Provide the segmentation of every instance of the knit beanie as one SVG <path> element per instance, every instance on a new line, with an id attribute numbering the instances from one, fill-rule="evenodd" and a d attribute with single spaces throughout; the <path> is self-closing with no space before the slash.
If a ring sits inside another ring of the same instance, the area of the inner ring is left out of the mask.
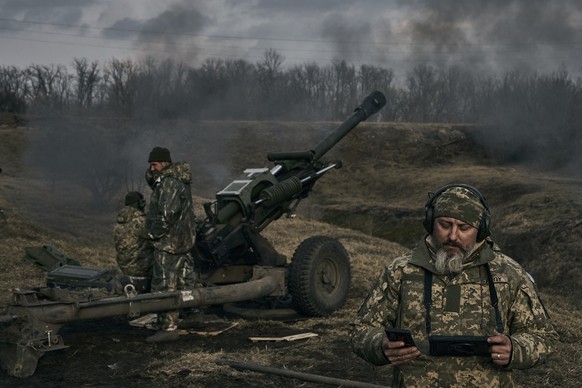
<path id="1" fill-rule="evenodd" d="M 157 146 L 152 149 L 152 150 L 149 155 L 148 161 L 149 163 L 156 162 L 172 162 L 170 154 L 170 151 L 166 148 Z"/>
<path id="2" fill-rule="evenodd" d="M 127 206 L 137 203 L 139 203 L 140 200 L 143 200 L 143 196 L 141 193 L 134 191 L 133 192 L 129 192 L 125 197 L 125 205 L 129 205 Z"/>

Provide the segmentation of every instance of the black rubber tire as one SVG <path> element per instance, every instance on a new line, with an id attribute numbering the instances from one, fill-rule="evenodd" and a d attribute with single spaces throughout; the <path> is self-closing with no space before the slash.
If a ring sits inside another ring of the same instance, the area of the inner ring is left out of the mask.
<path id="1" fill-rule="evenodd" d="M 293 256 L 289 273 L 289 290 L 296 308 L 306 315 L 317 317 L 327 316 L 343 306 L 347 298 L 351 282 L 351 271 L 349 257 L 344 247 L 338 240 L 325 236 L 314 236 L 303 241 L 296 250 Z"/>

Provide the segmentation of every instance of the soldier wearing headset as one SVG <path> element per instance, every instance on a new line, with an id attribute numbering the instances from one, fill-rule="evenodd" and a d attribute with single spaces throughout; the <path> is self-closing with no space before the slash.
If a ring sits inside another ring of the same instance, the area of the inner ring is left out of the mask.
<path id="1" fill-rule="evenodd" d="M 362 358 L 375 365 L 393 364 L 393 387 L 412 386 L 432 387 L 513 386 L 512 370 L 533 367 L 552 351 L 558 336 L 538 295 L 532 278 L 516 261 L 502 253 L 490 236 L 490 212 L 486 199 L 475 187 L 464 184 L 449 184 L 430 194 L 425 206 L 425 219 L 423 223 L 427 233 L 413 250 L 389 263 L 360 308 L 349 334 L 353 350 Z M 407 333 L 392 338 L 393 329 L 404 329 Z"/>

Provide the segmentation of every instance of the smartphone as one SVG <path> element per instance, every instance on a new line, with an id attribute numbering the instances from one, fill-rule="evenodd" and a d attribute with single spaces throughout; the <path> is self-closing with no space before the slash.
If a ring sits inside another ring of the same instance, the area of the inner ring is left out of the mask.
<path id="1" fill-rule="evenodd" d="M 404 342 L 404 347 L 416 346 L 412 336 L 408 329 L 404 329 L 388 327 L 385 330 L 387 336 L 390 341 L 400 341 Z"/>

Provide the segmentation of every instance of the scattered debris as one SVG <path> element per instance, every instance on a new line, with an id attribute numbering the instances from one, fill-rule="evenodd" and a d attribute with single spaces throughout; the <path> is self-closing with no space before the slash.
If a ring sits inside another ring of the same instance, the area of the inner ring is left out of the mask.
<path id="1" fill-rule="evenodd" d="M 220 359 L 215 362 L 219 365 L 227 365 L 238 370 L 248 370 L 267 374 L 271 374 L 318 383 L 338 386 L 342 387 L 365 388 L 380 388 L 386 386 L 368 383 L 364 382 L 335 378 L 324 376 L 293 371 L 285 369 L 274 368 L 251 363 Z"/>
<path id="2" fill-rule="evenodd" d="M 181 335 L 194 334 L 205 336 L 214 336 L 222 333 L 238 325 L 238 322 L 216 321 L 202 321 L 186 329 L 179 329 Z M 129 322 L 130 325 L 136 327 L 141 327 L 153 330 L 157 330 L 156 324 L 157 322 L 157 314 L 153 313 L 149 313 Z"/>
<path id="3" fill-rule="evenodd" d="M 188 330 L 189 333 L 195 334 L 203 336 L 215 336 L 220 334 L 238 325 L 238 322 L 214 321 L 205 322 L 199 327 Z"/>
<path id="4" fill-rule="evenodd" d="M 119 364 L 116 363 L 108 365 L 108 368 L 112 370 L 116 370 L 118 369 L 118 365 Z"/>
<path id="5" fill-rule="evenodd" d="M 150 313 L 142 316 L 129 322 L 130 325 L 136 327 L 144 327 L 150 329 L 155 330 L 155 325 L 157 321 L 157 314 L 155 313 Z"/>
<path id="6" fill-rule="evenodd" d="M 303 333 L 285 336 L 279 337 L 249 337 L 249 338 L 252 342 L 265 341 L 294 341 L 302 339 L 310 338 L 318 336 L 318 334 L 309 332 L 305 333 Z"/>

